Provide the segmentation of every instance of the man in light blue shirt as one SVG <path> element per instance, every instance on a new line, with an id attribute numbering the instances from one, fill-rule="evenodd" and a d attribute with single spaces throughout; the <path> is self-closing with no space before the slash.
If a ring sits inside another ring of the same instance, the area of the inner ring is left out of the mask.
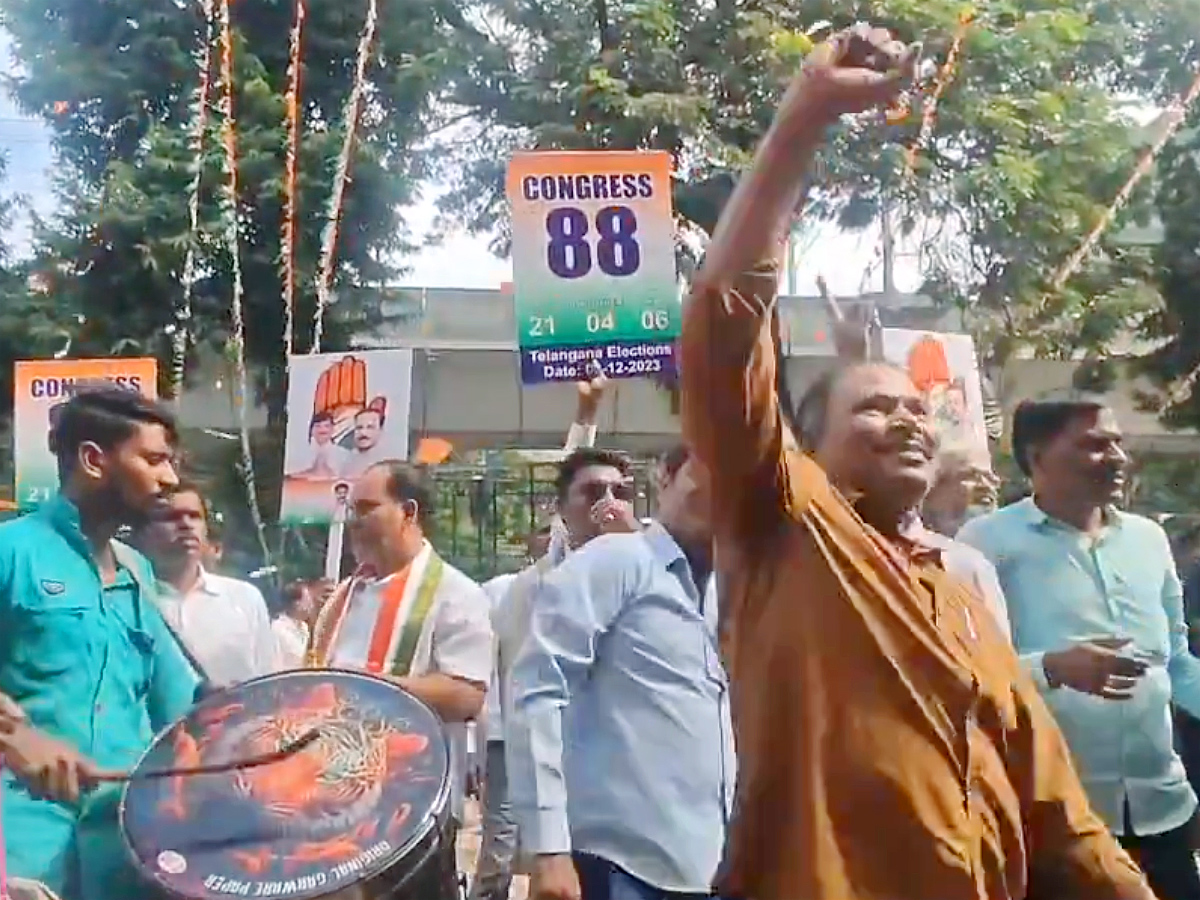
<path id="1" fill-rule="evenodd" d="M 597 536 L 544 577 L 533 605 L 530 631 L 512 670 L 513 714 L 507 726 L 510 795 L 520 830 L 522 850 L 536 856 L 531 893 L 534 898 L 658 900 L 707 896 L 722 852 L 735 772 L 726 678 L 717 654 L 717 602 L 711 586 L 711 528 L 706 492 L 689 459 L 676 455 L 681 462 L 668 476 L 660 496 L 658 520 L 639 533 Z"/>
<path id="2" fill-rule="evenodd" d="M 152 569 L 142 556 L 112 540 L 119 526 L 148 513 L 177 481 L 173 466 L 176 431 L 171 414 L 138 394 L 115 387 L 90 389 L 75 396 L 63 410 L 54 434 L 62 491 L 34 513 L 0 526 L 0 692 L 18 703 L 26 720 L 0 739 L 6 767 L 2 788 L 4 848 L 11 875 L 40 881 L 67 900 L 122 900 L 146 893 L 132 869 L 117 829 L 118 786 L 96 787 L 96 775 L 103 770 L 125 771 L 135 764 L 157 731 L 184 714 L 193 702 L 198 682 L 154 605 Z"/>
<path id="3" fill-rule="evenodd" d="M 1075 395 L 1066 398 L 1023 402 L 1014 414 L 1013 447 L 1017 463 L 1032 480 L 1034 496 L 966 524 L 958 539 L 979 548 L 995 565 L 1007 600 L 1014 642 L 1061 727 L 1092 805 L 1142 867 L 1159 900 L 1200 900 L 1200 878 L 1193 858 L 1190 824 L 1198 804 L 1173 743 L 1171 703 L 1200 715 L 1200 661 L 1189 653 L 1181 590 L 1167 537 L 1154 521 L 1118 510 L 1127 462 L 1115 416 L 1100 401 Z"/>
<path id="4" fill-rule="evenodd" d="M 476 871 L 468 900 L 505 900 L 509 897 L 517 847 L 517 830 L 508 801 L 502 702 L 504 655 L 501 648 L 516 628 L 511 611 L 502 611 L 500 607 L 515 582 L 531 580 L 533 567 L 547 556 L 554 561 L 561 560 L 569 550 L 572 540 L 560 508 L 550 524 L 531 533 L 527 539 L 528 565 L 521 573 L 498 576 L 483 586 L 492 601 L 492 621 L 497 640 L 495 668 L 487 696 L 485 768 L 481 838 Z M 576 450 L 594 448 L 597 432 L 596 421 L 607 384 L 607 378 L 597 364 L 589 364 L 587 374 L 590 379 L 576 383 L 577 401 L 575 417 L 568 430 L 559 467 L 586 478 L 592 466 L 577 467 L 572 462 Z M 592 460 L 604 463 L 603 454 Z"/>

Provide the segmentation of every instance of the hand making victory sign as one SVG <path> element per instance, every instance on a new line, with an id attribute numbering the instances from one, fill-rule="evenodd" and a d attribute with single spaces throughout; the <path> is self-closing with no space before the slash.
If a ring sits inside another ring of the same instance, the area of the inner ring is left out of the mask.
<path id="1" fill-rule="evenodd" d="M 873 305 L 856 305 L 848 311 L 844 310 L 837 299 L 829 290 L 824 277 L 819 275 L 817 279 L 817 287 L 824 302 L 836 353 L 839 358 L 849 361 L 857 361 L 881 357 L 881 330 L 877 308 Z"/>

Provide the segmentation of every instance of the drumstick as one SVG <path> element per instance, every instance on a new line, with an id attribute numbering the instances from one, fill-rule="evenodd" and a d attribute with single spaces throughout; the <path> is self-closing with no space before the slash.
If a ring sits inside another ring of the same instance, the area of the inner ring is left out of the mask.
<path id="1" fill-rule="evenodd" d="M 121 783 L 212 774 L 221 774 L 269 765 L 283 760 L 299 752 L 314 742 L 320 735 L 320 730 L 314 728 L 297 739 L 286 744 L 278 750 L 239 760 L 234 760 L 224 763 L 186 767 L 171 768 L 141 772 L 130 772 L 110 774 L 100 774 L 95 777 L 96 782 Z"/>

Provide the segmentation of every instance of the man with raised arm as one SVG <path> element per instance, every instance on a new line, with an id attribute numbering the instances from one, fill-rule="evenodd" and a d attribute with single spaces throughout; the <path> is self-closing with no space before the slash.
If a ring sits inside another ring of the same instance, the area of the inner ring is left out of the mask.
<path id="1" fill-rule="evenodd" d="M 684 435 L 711 478 L 722 603 L 724 656 L 731 683 L 739 771 L 734 819 L 718 888 L 723 895 L 753 900 L 988 900 L 1035 897 L 1056 900 L 1152 900 L 1146 881 L 1088 806 L 1060 734 L 1032 683 L 975 591 L 942 569 L 941 552 L 905 535 L 932 477 L 935 445 L 930 414 L 907 375 L 894 367 L 860 362 L 820 378 L 797 412 L 802 451 L 780 412 L 772 332 L 779 268 L 775 257 L 815 151 L 840 115 L 878 108 L 896 99 L 913 55 L 887 32 L 857 26 L 817 48 L 785 95 L 773 125 L 725 209 L 685 310 L 681 373 Z"/>

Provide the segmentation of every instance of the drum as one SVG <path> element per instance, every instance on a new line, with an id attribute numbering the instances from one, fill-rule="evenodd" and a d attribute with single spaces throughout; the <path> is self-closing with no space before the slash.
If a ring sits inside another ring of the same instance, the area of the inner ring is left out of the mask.
<path id="1" fill-rule="evenodd" d="M 304 899 L 353 897 L 362 900 L 456 900 L 449 749 L 440 720 L 428 707 L 389 681 L 362 674 L 337 670 L 306 670 L 263 677 L 203 698 L 184 719 L 159 734 L 137 765 L 123 793 L 120 814 L 121 833 L 139 871 L 164 897 L 194 900 L 239 897 Z"/>

